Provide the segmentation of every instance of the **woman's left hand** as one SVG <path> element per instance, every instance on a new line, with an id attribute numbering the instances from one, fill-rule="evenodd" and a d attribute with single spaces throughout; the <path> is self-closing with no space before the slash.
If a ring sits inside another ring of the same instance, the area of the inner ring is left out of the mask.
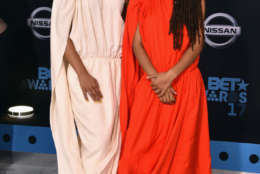
<path id="1" fill-rule="evenodd" d="M 173 81 L 176 77 L 173 75 L 168 71 L 169 72 L 164 72 L 151 75 L 149 75 L 148 74 L 147 79 L 151 80 L 151 86 L 152 88 L 158 96 L 158 97 L 162 97 L 165 93 L 167 90 L 168 89 L 170 88 Z M 176 91 L 175 94 L 176 96 Z"/>

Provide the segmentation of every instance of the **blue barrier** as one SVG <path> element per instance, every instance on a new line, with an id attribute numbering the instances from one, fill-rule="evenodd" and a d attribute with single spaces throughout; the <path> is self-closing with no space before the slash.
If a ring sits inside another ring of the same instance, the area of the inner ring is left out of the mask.
<path id="1" fill-rule="evenodd" d="M 0 150 L 12 151 L 23 152 L 51 153 L 55 153 L 55 149 L 50 129 L 51 128 L 45 127 L 23 126 L 17 125 L 0 124 L 0 138 L 1 136 L 0 145 Z M 230 142 L 216 141 L 211 141 L 212 168 L 219 169 L 240 171 L 260 173 L 260 145 L 255 144 L 241 143 Z"/>
<path id="2" fill-rule="evenodd" d="M 21 152 L 28 152 L 47 153 L 55 153 L 55 149 L 50 129 L 51 128 L 45 127 L 24 126 L 16 125 L 0 124 L 0 135 L 1 139 L 0 144 L 0 150 L 14 151 Z"/>
<path id="3" fill-rule="evenodd" d="M 235 170 L 236 171 L 255 172 L 260 173 L 260 160 L 259 162 L 260 154 L 260 145 L 258 144 L 239 143 L 233 142 L 211 141 L 211 148 L 212 162 L 212 166 L 215 170 L 216 169 Z"/>

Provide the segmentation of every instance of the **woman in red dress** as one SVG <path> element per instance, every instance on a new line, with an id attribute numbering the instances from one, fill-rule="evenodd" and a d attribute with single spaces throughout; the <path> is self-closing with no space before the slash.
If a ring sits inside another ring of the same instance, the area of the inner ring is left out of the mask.
<path id="1" fill-rule="evenodd" d="M 208 120 L 207 104 L 204 85 L 198 66 L 199 58 L 200 53 L 203 47 L 204 33 L 203 23 L 205 11 L 205 0 L 130 0 L 126 20 L 123 47 L 122 70 L 122 84 L 120 113 L 122 136 L 122 149 L 118 172 L 120 174 L 211 174 L 211 161 L 209 145 Z"/>

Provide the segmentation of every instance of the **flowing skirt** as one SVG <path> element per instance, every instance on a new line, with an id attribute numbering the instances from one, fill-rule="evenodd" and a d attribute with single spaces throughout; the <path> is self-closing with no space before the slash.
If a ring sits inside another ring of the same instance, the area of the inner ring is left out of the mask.
<path id="1" fill-rule="evenodd" d="M 117 58 L 97 57 L 91 57 L 83 60 L 84 64 L 91 75 L 96 78 L 100 86 L 101 91 L 103 95 L 103 98 L 101 102 L 94 102 L 89 96 L 89 102 L 85 99 L 79 83 L 78 77 L 73 68 L 69 65 L 67 73 L 68 83 L 72 109 L 75 119 L 78 135 L 80 150 L 81 162 L 86 174 L 116 174 L 117 172 L 118 163 L 121 145 L 120 127 L 118 111 L 119 112 L 120 87 L 121 71 L 121 59 Z"/>
<path id="2" fill-rule="evenodd" d="M 150 83 L 144 75 L 137 84 L 135 91 L 134 100 L 130 113 L 128 127 L 122 147 L 121 157 L 119 165 L 118 174 L 211 174 L 209 142 L 208 120 L 207 103 L 203 81 L 199 70 L 196 66 L 195 68 L 182 74 L 173 84 L 174 89 L 177 91 L 176 102 L 174 105 L 170 105 L 162 104 L 159 99 L 151 88 Z"/>

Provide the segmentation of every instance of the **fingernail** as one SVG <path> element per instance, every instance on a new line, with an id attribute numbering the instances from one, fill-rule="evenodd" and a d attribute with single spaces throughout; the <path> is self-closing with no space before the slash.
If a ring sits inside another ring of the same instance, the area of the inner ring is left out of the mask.
<path id="1" fill-rule="evenodd" d="M 98 100 L 94 101 L 97 103 L 102 103 L 102 99 L 100 99 Z"/>

